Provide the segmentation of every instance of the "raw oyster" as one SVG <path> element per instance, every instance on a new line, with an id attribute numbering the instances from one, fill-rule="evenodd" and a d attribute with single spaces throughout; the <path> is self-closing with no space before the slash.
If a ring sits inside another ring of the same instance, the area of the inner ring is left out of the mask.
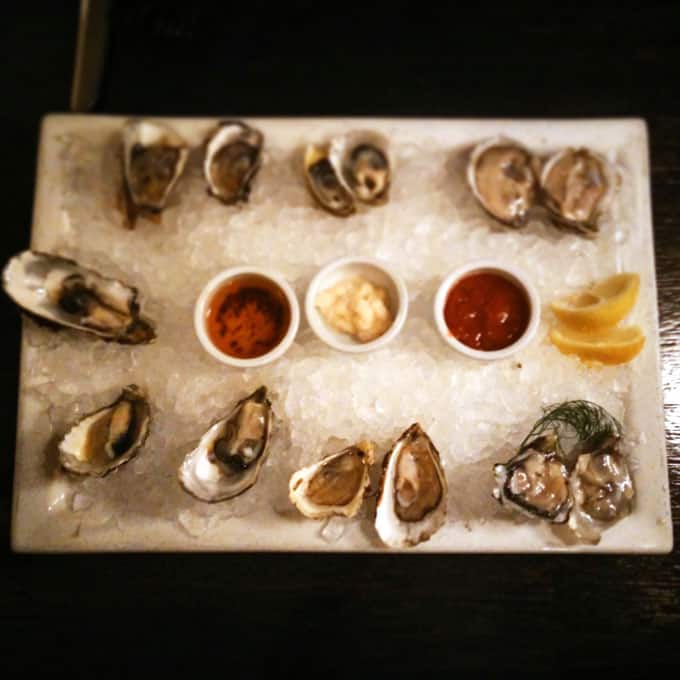
<path id="1" fill-rule="evenodd" d="M 429 539 L 444 523 L 446 518 L 448 485 L 440 461 L 439 453 L 419 424 L 415 422 L 401 435 L 383 461 L 383 471 L 376 513 L 375 526 L 382 541 L 392 547 L 414 546 Z"/>
<path id="2" fill-rule="evenodd" d="M 72 260 L 49 254 L 30 251 L 25 251 L 10 259 L 3 272 L 3 286 L 8 295 L 27 313 L 49 322 L 94 334 L 104 339 L 126 344 L 148 343 L 156 337 L 152 324 L 139 316 L 138 290 L 117 280 L 104 277 Z"/>
<path id="3" fill-rule="evenodd" d="M 125 183 L 129 199 L 137 209 L 159 212 L 165 207 L 168 198 L 184 169 L 188 156 L 188 145 L 182 137 L 167 125 L 158 122 L 146 120 L 133 120 L 126 123 L 123 129 L 123 159 Z"/>
<path id="4" fill-rule="evenodd" d="M 391 164 L 388 154 L 388 141 L 383 135 L 368 131 L 355 131 L 331 140 L 329 151 L 329 160 L 337 175 L 355 198 L 364 203 L 376 205 L 387 202 L 391 180 Z"/>
<path id="5" fill-rule="evenodd" d="M 597 220 L 608 203 L 615 182 L 614 173 L 607 161 L 585 148 L 574 149 L 568 148 L 557 153 L 547 160 L 541 173 L 540 183 L 545 204 L 559 226 L 566 226 L 586 235 L 592 235 L 598 231 Z"/>
<path id="6" fill-rule="evenodd" d="M 241 494 L 255 484 L 267 456 L 272 424 L 271 404 L 266 395 L 266 387 L 262 386 L 250 395 L 239 401 L 227 417 L 216 422 L 202 437 L 197 447 L 186 456 L 179 469 L 179 480 L 186 490 L 201 500 L 211 502 L 225 500 Z"/>
<path id="7" fill-rule="evenodd" d="M 502 223 L 515 227 L 520 227 L 526 224 L 529 211 L 535 205 L 537 181 L 534 166 L 535 161 L 530 152 L 513 140 L 502 137 L 497 137 L 479 144 L 472 150 L 467 169 L 468 183 L 474 195 L 487 212 Z"/>
<path id="8" fill-rule="evenodd" d="M 351 446 L 331 455 L 316 463 L 298 470 L 291 476 L 289 484 L 289 498 L 302 514 L 313 519 L 320 519 L 335 515 L 343 515 L 351 518 L 357 513 L 363 501 L 365 491 L 369 484 L 369 467 L 374 461 L 374 448 L 372 442 L 362 441 L 355 446 Z"/>
<path id="9" fill-rule="evenodd" d="M 634 494 L 633 485 L 625 458 L 617 449 L 618 440 L 611 438 L 598 449 L 590 453 L 580 454 L 570 478 L 570 488 L 574 501 L 574 507 L 569 518 L 569 526 L 580 539 L 597 544 L 603 530 L 616 521 L 630 513 Z"/>
<path id="10" fill-rule="evenodd" d="M 78 474 L 102 476 L 131 459 L 138 451 L 147 437 L 150 423 L 150 410 L 149 405 L 142 391 L 135 385 L 127 385 L 115 402 L 86 416 L 72 427 L 59 444 L 59 461 L 65 469 Z"/>
<path id="11" fill-rule="evenodd" d="M 353 196 L 340 180 L 338 175 L 330 162 L 328 152 L 328 146 L 321 146 L 309 145 L 306 150 L 304 160 L 305 177 L 309 188 L 312 194 L 321 206 L 330 212 L 338 216 L 347 216 L 355 212 L 355 204 Z"/>
<path id="12" fill-rule="evenodd" d="M 564 523 L 567 519 L 573 503 L 569 489 L 569 477 L 567 467 L 560 459 L 556 451 L 556 438 L 552 436 L 541 436 L 526 444 L 515 457 L 506 464 L 498 464 L 493 467 L 497 485 L 494 491 L 494 497 L 502 504 L 508 504 L 526 515 L 540 517 L 555 523 Z"/>
<path id="13" fill-rule="evenodd" d="M 262 157 L 263 136 L 261 132 L 241 122 L 224 121 L 220 124 L 207 140 L 204 168 L 204 174 L 211 194 L 227 204 L 248 200 L 252 182 L 261 165 Z"/>

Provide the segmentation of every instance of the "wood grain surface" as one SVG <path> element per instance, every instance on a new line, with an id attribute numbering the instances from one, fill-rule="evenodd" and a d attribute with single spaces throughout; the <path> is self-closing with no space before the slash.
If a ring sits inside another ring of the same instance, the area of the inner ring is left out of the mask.
<path id="1" fill-rule="evenodd" d="M 671 672 L 680 659 L 680 353 L 680 99 L 677 94 L 680 71 L 680 7 L 674 3 L 622 8 L 548 8 L 537 11 L 511 4 L 499 11 L 428 10 L 419 3 L 393 3 L 380 11 L 357 4 L 333 8 L 285 6 L 282 16 L 273 16 L 263 3 L 144 2 L 113 2 L 108 64 L 95 112 L 176 115 L 358 115 L 582 117 L 587 116 L 641 116 L 649 121 L 656 267 L 658 281 L 668 456 L 676 549 L 666 556 L 430 556 L 281 554 L 36 556 L 11 554 L 9 540 L 20 324 L 16 310 L 2 297 L 0 315 L 5 340 L 2 361 L 3 426 L 0 465 L 0 531 L 3 538 L 0 562 L 0 650 L 5 667 L 24 674 L 31 670 L 122 675 L 141 669 L 195 676 L 212 662 L 219 672 L 306 669 L 324 677 L 356 675 L 356 668 L 408 673 L 463 670 L 489 676 L 518 671 L 531 675 L 617 672 L 616 677 Z M 43 114 L 68 109 L 79 6 L 72 1 L 13 9 L 2 26 L 4 188 L 3 259 L 28 246 L 39 121 Z"/>

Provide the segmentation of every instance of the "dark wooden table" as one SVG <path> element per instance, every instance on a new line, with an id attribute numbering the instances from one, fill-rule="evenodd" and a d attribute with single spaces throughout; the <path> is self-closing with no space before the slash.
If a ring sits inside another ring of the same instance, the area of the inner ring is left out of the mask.
<path id="1" fill-rule="evenodd" d="M 0 664 L 20 671 L 68 669 L 85 673 L 176 670 L 194 678 L 211 661 L 217 673 L 255 672 L 266 666 L 280 674 L 294 668 L 328 677 L 371 671 L 466 670 L 492 675 L 516 671 L 555 675 L 590 670 L 649 676 L 680 662 L 680 546 L 667 556 L 466 556 L 278 554 L 36 556 L 11 554 L 9 543 L 20 324 L 16 310 L 2 297 L 0 311 L 6 346 L 1 358 L 4 427 L 0 460 L 0 579 Z M 368 10 L 359 3 L 329 8 L 318 4 L 303 11 L 286 4 L 284 15 L 273 17 L 263 2 L 204 5 L 195 2 L 117 2 L 111 11 L 109 59 L 95 112 L 178 115 L 376 115 L 524 117 L 639 116 L 649 120 L 656 261 L 659 293 L 669 466 L 676 545 L 680 518 L 680 358 L 676 349 L 680 329 L 680 9 L 670 4 L 638 9 L 567 9 L 548 4 L 538 11 L 481 7 L 478 12 L 428 10 L 419 3 L 392 3 L 387 10 Z M 44 113 L 67 110 L 73 65 L 78 6 L 74 1 L 15 8 L 2 24 L 2 92 L 3 260 L 28 245 L 39 120 Z"/>

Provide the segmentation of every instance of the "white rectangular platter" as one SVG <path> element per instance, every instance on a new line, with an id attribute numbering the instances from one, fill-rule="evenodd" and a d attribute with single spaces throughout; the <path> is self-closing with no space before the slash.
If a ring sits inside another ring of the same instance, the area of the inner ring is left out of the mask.
<path id="1" fill-rule="evenodd" d="M 439 449 L 449 485 L 448 521 L 432 538 L 407 552 L 593 552 L 660 553 L 673 549 L 664 430 L 646 125 L 640 120 L 547 120 L 245 119 L 265 134 L 265 158 L 248 203 L 228 208 L 207 195 L 201 172 L 201 144 L 217 119 L 167 119 L 195 148 L 160 225 L 141 219 L 133 231 L 125 230 L 117 199 L 120 186 L 119 136 L 124 117 L 55 115 L 45 118 L 41 134 L 31 248 L 64 255 L 139 288 L 143 312 L 157 321 L 158 340 L 151 345 L 132 347 L 106 343 L 68 331 L 57 333 L 24 321 L 12 533 L 13 549 L 20 551 L 386 551 L 373 526 L 375 496 L 368 497 L 357 519 L 322 522 L 303 518 L 287 499 L 287 481 L 294 470 L 363 437 L 375 440 L 379 459 L 410 424 L 419 421 Z M 363 355 L 342 354 L 322 345 L 303 320 L 295 343 L 283 358 L 265 367 L 243 371 L 224 366 L 202 351 L 192 327 L 193 304 L 203 285 L 218 271 L 237 264 L 259 265 L 279 272 L 292 284 L 301 302 L 311 277 L 326 262 L 347 254 L 375 256 L 399 268 L 410 292 L 409 316 L 400 335 L 385 349 Z M 604 406 L 623 423 L 637 493 L 633 513 L 607 530 L 597 546 L 577 543 L 543 523 L 518 518 L 491 498 L 493 464 L 509 459 L 545 406 L 570 399 L 588 399 Z M 501 133 L 541 153 L 567 146 L 586 146 L 605 155 L 621 171 L 622 183 L 598 237 L 591 241 L 536 222 L 519 231 L 498 227 L 478 208 L 463 180 L 460 161 L 469 145 Z M 439 338 L 430 311 L 438 283 L 454 267 L 480 257 L 494 257 L 524 269 L 541 295 L 543 316 L 535 342 L 511 359 L 480 363 L 457 354 Z M 267 384 L 278 421 L 271 451 L 259 481 L 250 491 L 230 501 L 207 505 L 186 494 L 177 481 L 177 467 L 208 426 L 259 384 Z M 640 273 L 642 292 L 629 320 L 646 331 L 645 348 L 631 364 L 593 369 L 549 344 L 549 301 L 618 271 Z M 305 144 L 356 129 L 378 130 L 389 138 L 394 159 L 394 179 L 389 202 L 342 220 L 317 208 L 303 182 L 301 155 Z M 153 417 L 150 435 L 138 456 L 104 478 L 74 478 L 58 469 L 55 443 L 78 417 L 111 402 L 126 383 L 142 385 L 149 393 Z"/>

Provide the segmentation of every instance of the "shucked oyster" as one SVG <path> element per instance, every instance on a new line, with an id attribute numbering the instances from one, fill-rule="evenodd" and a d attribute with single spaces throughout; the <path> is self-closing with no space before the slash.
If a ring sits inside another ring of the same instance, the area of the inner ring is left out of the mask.
<path id="1" fill-rule="evenodd" d="M 568 469 L 556 453 L 556 438 L 552 436 L 540 436 L 525 445 L 519 453 L 508 463 L 495 465 L 494 470 L 497 486 L 494 490 L 494 496 L 503 504 L 507 504 L 527 515 L 540 517 L 555 523 L 564 523 L 567 519 L 573 503 L 569 489 Z"/>
<path id="2" fill-rule="evenodd" d="M 374 206 L 387 202 L 391 180 L 391 163 L 388 152 L 388 143 L 386 138 L 378 133 L 366 131 L 356 131 L 331 139 L 329 143 L 321 146 L 308 145 L 304 159 L 304 168 L 306 180 L 311 192 L 323 208 L 338 216 L 347 216 L 356 211 L 356 201 Z"/>
<path id="3" fill-rule="evenodd" d="M 62 466 L 73 473 L 102 476 L 131 459 L 138 451 L 147 437 L 150 421 L 150 408 L 141 390 L 135 385 L 128 385 L 122 392 L 118 399 L 110 405 L 86 416 L 72 427 L 59 444 L 59 460 Z"/>
<path id="4" fill-rule="evenodd" d="M 634 491 L 626 460 L 617 447 L 621 436 L 621 425 L 603 408 L 590 402 L 577 400 L 550 407 L 522 443 L 517 454 L 507 463 L 494 465 L 496 483 L 492 494 L 500 502 L 511 506 L 525 514 L 555 523 L 567 523 L 578 539 L 597 543 L 603 529 L 630 513 Z"/>
<path id="5" fill-rule="evenodd" d="M 127 206 L 132 227 L 137 210 L 159 212 L 164 208 L 171 192 L 183 172 L 188 156 L 188 146 L 185 140 L 167 125 L 158 122 L 145 120 L 133 120 L 126 123 L 123 129 L 123 160 L 125 184 L 129 200 L 133 206 Z"/>
<path id="6" fill-rule="evenodd" d="M 262 157 L 263 136 L 261 132 L 241 122 L 225 121 L 208 137 L 204 165 L 204 173 L 211 194 L 227 204 L 248 200 L 252 182 L 261 165 Z"/>
<path id="7" fill-rule="evenodd" d="M 330 162 L 328 154 L 328 146 L 321 146 L 309 145 L 305 153 L 304 162 L 305 175 L 309 189 L 320 205 L 333 214 L 340 216 L 348 216 L 356 211 L 354 197 L 340 180 L 338 175 Z"/>
<path id="8" fill-rule="evenodd" d="M 392 547 L 414 546 L 430 538 L 446 521 L 448 484 L 440 462 L 439 452 L 417 422 L 409 427 L 399 438 L 384 459 L 381 485 L 376 514 L 375 527 L 382 541 Z"/>
<path id="9" fill-rule="evenodd" d="M 574 501 L 574 507 L 569 518 L 569 527 L 583 540 L 595 543 L 599 541 L 602 530 L 631 512 L 634 493 L 633 485 L 625 458 L 618 449 L 618 439 L 611 438 L 593 452 L 581 454 L 570 477 L 570 488 Z"/>
<path id="10" fill-rule="evenodd" d="M 540 181 L 545 203 L 552 215 L 559 224 L 566 226 L 586 235 L 591 235 L 598 230 L 597 222 L 611 195 L 615 179 L 613 171 L 604 159 L 584 148 L 576 149 L 568 148 L 557 153 L 547 160 L 542 171 Z"/>
<path id="11" fill-rule="evenodd" d="M 351 518 L 357 513 L 363 501 L 365 491 L 369 484 L 369 467 L 374 461 L 374 448 L 371 442 L 363 441 L 354 446 L 348 447 L 296 472 L 291 476 L 289 484 L 289 498 L 302 514 L 313 519 L 320 519 L 335 515 L 343 515 Z"/>
<path id="12" fill-rule="evenodd" d="M 355 131 L 331 140 L 329 151 L 329 159 L 337 174 L 348 189 L 358 201 L 373 205 L 383 203 L 387 200 L 391 181 L 391 164 L 388 155 L 388 141 L 383 135 L 368 131 Z"/>
<path id="13" fill-rule="evenodd" d="M 486 211 L 499 221 L 514 227 L 521 227 L 526 223 L 529 211 L 535 204 L 537 182 L 533 166 L 534 162 L 532 155 L 524 148 L 514 141 L 500 137 L 483 142 L 476 146 L 471 153 L 467 171 L 468 183 L 474 195 Z"/>
<path id="14" fill-rule="evenodd" d="M 138 290 L 114 279 L 104 277 L 92 270 L 81 266 L 72 260 L 49 254 L 30 251 L 25 251 L 10 259 L 3 272 L 3 283 L 5 291 L 25 312 L 50 322 L 94 334 L 104 339 L 126 344 L 148 343 L 156 337 L 151 324 L 139 316 L 139 305 L 137 301 Z"/>
<path id="15" fill-rule="evenodd" d="M 238 402 L 227 418 L 218 421 L 204 434 L 196 448 L 187 455 L 179 469 L 179 480 L 186 490 L 201 500 L 211 502 L 225 500 L 241 494 L 255 484 L 267 455 L 272 423 L 271 405 L 266 395 L 266 388 L 262 386 L 250 395 Z"/>

